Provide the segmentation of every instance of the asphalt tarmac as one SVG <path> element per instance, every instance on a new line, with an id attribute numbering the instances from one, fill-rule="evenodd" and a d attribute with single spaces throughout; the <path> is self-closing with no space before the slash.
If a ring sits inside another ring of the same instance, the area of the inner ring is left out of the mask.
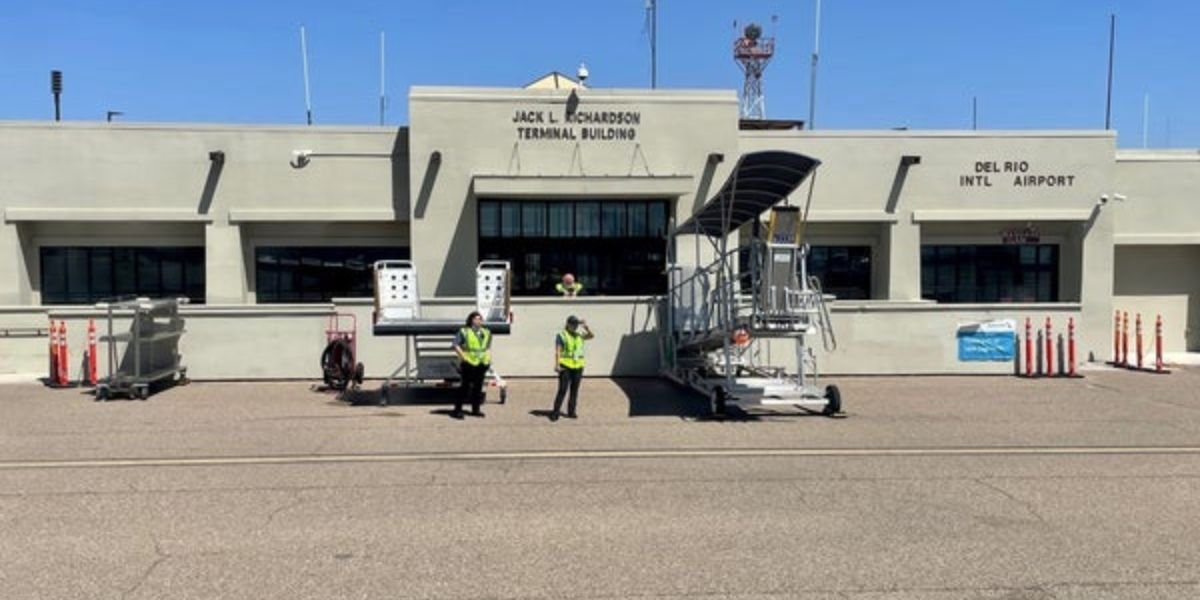
<path id="1" fill-rule="evenodd" d="M 790 408 L 718 418 L 702 398 L 657 380 L 584 380 L 579 420 L 548 421 L 553 380 L 510 380 L 509 403 L 497 405 L 493 389 L 483 418 L 450 419 L 453 390 L 427 389 L 407 392 L 394 405 L 379 407 L 376 381 L 347 402 L 308 383 L 197 383 L 164 391 L 146 400 L 95 401 L 81 389 L 53 390 L 31 385 L 0 385 L 0 597 L 11 598 L 529 598 L 1080 599 L 1200 598 L 1200 370 L 1185 369 L 1163 376 L 1095 369 L 1075 380 L 1027 380 L 1005 377 L 839 377 L 846 413 L 833 419 Z"/>

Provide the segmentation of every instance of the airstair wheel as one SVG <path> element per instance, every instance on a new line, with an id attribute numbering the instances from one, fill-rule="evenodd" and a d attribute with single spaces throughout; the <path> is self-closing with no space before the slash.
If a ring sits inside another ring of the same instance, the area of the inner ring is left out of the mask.
<path id="1" fill-rule="evenodd" d="M 839 388 L 835 385 L 827 385 L 825 392 L 825 396 L 827 403 L 822 413 L 827 416 L 832 416 L 841 412 L 841 398 Z"/>
<path id="2" fill-rule="evenodd" d="M 727 410 L 727 395 L 725 389 L 722 387 L 717 387 L 713 389 L 711 396 L 712 404 L 712 410 L 714 414 L 724 416 Z"/>

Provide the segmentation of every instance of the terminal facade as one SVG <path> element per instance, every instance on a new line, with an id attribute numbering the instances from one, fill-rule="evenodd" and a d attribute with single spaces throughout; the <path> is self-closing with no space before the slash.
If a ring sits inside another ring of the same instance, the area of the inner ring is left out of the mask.
<path id="1" fill-rule="evenodd" d="M 550 375 L 554 333 L 570 313 L 585 316 L 598 336 L 589 346 L 588 375 L 654 375 L 660 364 L 656 301 L 665 292 L 668 243 L 689 249 L 700 241 L 668 234 L 716 193 L 743 152 L 786 150 L 817 158 L 822 164 L 788 201 L 812 206 L 804 238 L 811 247 L 809 267 L 831 295 L 839 349 L 821 361 L 831 373 L 999 373 L 1012 371 L 1012 363 L 959 361 L 955 337 L 962 325 L 997 320 L 1052 322 L 1057 335 L 1073 320 L 1081 360 L 1111 358 L 1114 311 L 1163 317 L 1166 352 L 1200 352 L 1200 151 L 1119 150 L 1111 131 L 806 131 L 797 123 L 740 123 L 734 91 L 413 87 L 408 127 L 267 126 L 22 122 L 0 122 L 0 332 L 0 373 L 42 373 L 46 364 L 46 339 L 26 334 L 59 319 L 67 321 L 73 357 L 82 351 L 84 327 L 97 301 L 119 295 L 190 297 L 182 350 L 192 378 L 316 378 L 327 318 L 333 311 L 357 314 L 361 357 L 370 376 L 386 375 L 401 358 L 397 340 L 370 338 L 372 261 L 411 258 L 417 267 L 422 304 L 441 317 L 466 316 L 473 292 L 475 264 L 484 259 L 511 260 L 514 321 L 511 335 L 496 339 L 496 354 L 507 375 Z M 569 271 L 584 284 L 584 294 L 571 300 L 554 297 L 554 282 Z M 742 243 L 754 233 L 747 226 L 730 243 Z"/>

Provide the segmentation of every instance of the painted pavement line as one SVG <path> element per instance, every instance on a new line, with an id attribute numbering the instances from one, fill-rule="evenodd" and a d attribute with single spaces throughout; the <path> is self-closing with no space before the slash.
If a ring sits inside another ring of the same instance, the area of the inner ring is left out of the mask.
<path id="1" fill-rule="evenodd" d="M 125 467 L 166 467 L 344 463 L 380 463 L 460 461 L 693 458 L 786 457 L 907 457 L 1010 456 L 1117 455 L 1200 455 L 1200 446 L 1114 446 L 1110 447 L 974 447 L 952 448 L 844 448 L 712 449 L 588 450 L 406 453 L 205 457 L 51 460 L 45 461 L 0 461 L 0 470 L 116 468 Z"/>

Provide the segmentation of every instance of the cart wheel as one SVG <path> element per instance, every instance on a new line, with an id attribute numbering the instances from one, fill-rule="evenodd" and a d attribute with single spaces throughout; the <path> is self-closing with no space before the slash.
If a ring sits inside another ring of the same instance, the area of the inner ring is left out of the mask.
<path id="1" fill-rule="evenodd" d="M 186 368 L 179 370 L 178 378 L 175 384 L 181 386 L 191 383 L 189 378 L 188 380 Z"/>
<path id="2" fill-rule="evenodd" d="M 712 393 L 712 409 L 714 414 L 724 416 L 727 410 L 727 395 L 723 387 L 716 387 Z"/>
<path id="3" fill-rule="evenodd" d="M 108 400 L 110 396 L 110 392 L 108 386 L 101 386 L 96 388 L 95 393 L 95 400 L 98 401 L 104 402 Z"/>
<path id="4" fill-rule="evenodd" d="M 507 391 L 506 387 L 501 387 L 499 393 L 499 404 L 505 404 L 507 400 Z"/>
<path id="5" fill-rule="evenodd" d="M 387 406 L 389 403 L 389 385 L 385 382 L 380 389 L 380 395 L 379 406 Z"/>
<path id="6" fill-rule="evenodd" d="M 149 388 L 145 385 L 133 387 L 134 396 L 138 399 L 141 400 L 146 400 L 149 395 Z"/>
<path id="7" fill-rule="evenodd" d="M 835 385 L 827 385 L 825 392 L 825 396 L 827 403 L 822 413 L 827 416 L 832 416 L 841 412 L 841 400 L 839 388 Z"/>
<path id="8" fill-rule="evenodd" d="M 343 338 L 336 338 L 327 345 L 321 356 L 321 365 L 323 373 L 323 380 L 327 387 L 339 391 L 345 390 L 354 378 L 355 372 L 355 365 L 353 353 L 347 341 Z"/>

